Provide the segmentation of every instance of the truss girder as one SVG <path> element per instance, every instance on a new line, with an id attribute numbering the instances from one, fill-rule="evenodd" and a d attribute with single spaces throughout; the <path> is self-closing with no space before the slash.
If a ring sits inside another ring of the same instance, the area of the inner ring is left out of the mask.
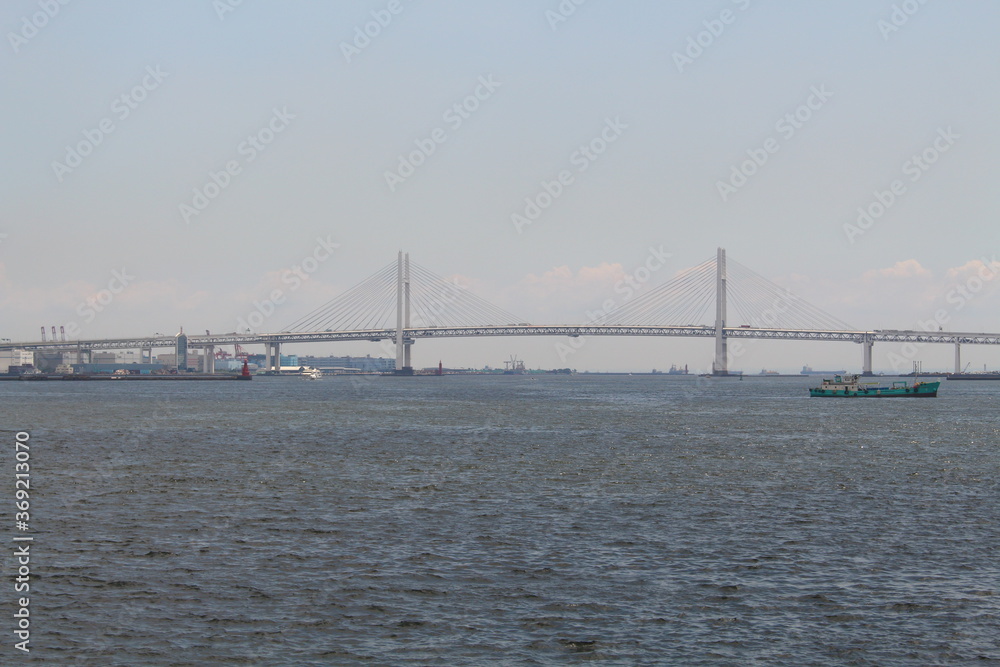
<path id="1" fill-rule="evenodd" d="M 711 337 L 716 334 L 713 326 L 634 326 L 612 325 L 507 325 L 499 326 L 412 328 L 404 330 L 407 339 L 421 339 L 494 336 L 636 336 Z M 727 328 L 725 334 L 727 338 L 836 341 L 860 343 L 867 341 L 897 343 L 946 343 L 1000 345 L 1000 333 L 930 332 L 906 330 L 876 331 L 769 329 L 761 328 Z M 204 336 L 188 335 L 188 347 L 198 347 L 238 344 L 294 343 L 352 341 L 378 341 L 395 338 L 395 328 L 348 331 L 333 331 L 260 334 L 225 334 Z M 175 345 L 174 337 L 140 337 L 133 338 L 11 343 L 0 344 L 0 349 L 44 350 L 169 348 Z"/>

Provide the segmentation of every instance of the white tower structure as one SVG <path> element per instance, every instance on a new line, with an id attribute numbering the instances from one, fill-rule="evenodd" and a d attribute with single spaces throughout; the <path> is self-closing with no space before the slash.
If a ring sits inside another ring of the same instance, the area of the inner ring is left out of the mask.
<path id="1" fill-rule="evenodd" d="M 726 260 L 725 249 L 720 247 L 717 251 L 716 313 L 715 330 L 715 359 L 713 363 L 713 375 L 728 375 L 727 343 L 724 330 L 726 318 Z"/>
<path id="2" fill-rule="evenodd" d="M 396 342 L 396 375 L 412 375 L 413 371 L 411 363 L 410 350 L 412 342 L 406 339 L 405 332 L 410 326 L 410 286 L 409 255 L 399 250 L 397 264 L 397 310 L 395 344 Z"/>

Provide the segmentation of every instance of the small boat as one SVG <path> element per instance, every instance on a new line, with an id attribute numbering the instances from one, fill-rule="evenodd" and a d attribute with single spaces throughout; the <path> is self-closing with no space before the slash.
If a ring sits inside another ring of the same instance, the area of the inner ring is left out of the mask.
<path id="1" fill-rule="evenodd" d="M 310 368 L 302 370 L 301 375 L 307 379 L 320 379 L 323 375 L 321 370 L 316 368 Z"/>
<path id="2" fill-rule="evenodd" d="M 810 397 L 936 397 L 940 382 L 916 382 L 911 385 L 904 381 L 897 381 L 887 385 L 876 382 L 860 384 L 858 375 L 846 374 L 834 376 L 833 380 L 823 379 L 821 387 L 809 389 Z"/>

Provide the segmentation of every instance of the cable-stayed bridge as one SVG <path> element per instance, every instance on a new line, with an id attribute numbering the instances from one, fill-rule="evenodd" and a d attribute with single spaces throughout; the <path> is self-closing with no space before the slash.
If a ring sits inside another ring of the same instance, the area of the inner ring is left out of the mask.
<path id="1" fill-rule="evenodd" d="M 406 253 L 339 296 L 275 333 L 238 332 L 187 336 L 188 347 L 205 349 L 210 371 L 215 346 L 230 344 L 264 344 L 267 369 L 278 370 L 281 344 L 341 341 L 369 341 L 391 343 L 395 349 L 397 374 L 412 374 L 411 347 L 418 339 L 495 336 L 671 336 L 712 338 L 715 351 L 712 373 L 728 375 L 729 339 L 768 339 L 854 342 L 862 345 L 862 371 L 872 373 L 872 350 L 875 342 L 914 343 L 950 343 L 955 345 L 955 372 L 961 372 L 960 351 L 961 344 L 1000 345 L 1000 334 L 909 330 L 864 330 L 853 327 L 734 261 L 720 247 L 716 255 L 615 308 L 600 311 L 583 325 L 533 325 L 473 294 L 463 286 L 411 262 Z M 139 349 L 150 355 L 153 348 L 175 348 L 177 337 L 158 335 L 148 337 L 62 341 L 3 342 L 0 349 L 62 350 Z M 733 314 L 741 324 L 732 327 Z"/>

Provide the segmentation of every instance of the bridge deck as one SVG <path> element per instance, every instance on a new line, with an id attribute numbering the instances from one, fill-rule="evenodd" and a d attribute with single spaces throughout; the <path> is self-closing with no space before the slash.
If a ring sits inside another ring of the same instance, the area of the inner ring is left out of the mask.
<path id="1" fill-rule="evenodd" d="M 404 336 L 409 340 L 440 338 L 499 336 L 635 336 L 714 337 L 716 328 L 708 326 L 530 325 L 414 328 L 404 329 Z M 821 330 L 726 327 L 724 333 L 726 338 L 834 341 L 859 343 L 872 342 L 914 342 L 923 343 L 1000 344 L 1000 333 L 990 333 L 901 330 Z M 341 341 L 376 341 L 394 340 L 396 329 L 373 329 L 352 331 L 290 332 L 263 334 L 238 334 L 188 335 L 188 346 L 197 348 L 217 345 L 326 342 Z M 41 341 L 7 342 L 0 344 L 0 350 L 20 349 L 31 350 L 58 349 L 126 349 L 175 347 L 174 336 L 145 337 L 67 341 Z"/>

